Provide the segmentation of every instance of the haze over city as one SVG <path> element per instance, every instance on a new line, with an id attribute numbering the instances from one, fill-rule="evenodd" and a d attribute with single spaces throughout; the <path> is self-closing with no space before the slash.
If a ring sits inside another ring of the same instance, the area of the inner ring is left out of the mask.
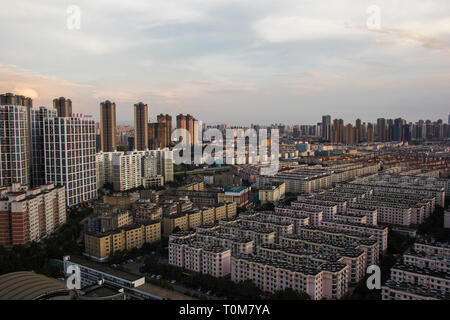
<path id="1" fill-rule="evenodd" d="M 98 102 L 108 99 L 116 102 L 118 123 L 131 124 L 133 119 L 132 106 L 139 101 L 148 103 L 150 117 L 153 121 L 158 113 L 191 113 L 207 123 L 247 124 L 254 123 L 269 124 L 273 122 L 291 124 L 318 123 L 323 113 L 352 122 L 357 118 L 374 122 L 378 117 L 393 118 L 402 116 L 409 121 L 447 119 L 448 111 L 450 72 L 449 45 L 450 25 L 448 1 L 344 1 L 185 1 L 176 4 L 171 1 L 47 1 L 38 3 L 19 0 L 3 3 L 0 13 L 1 37 L 9 50 L 0 50 L 0 85 L 4 91 L 32 97 L 35 106 L 51 106 L 53 98 L 60 96 L 70 97 L 77 112 L 92 114 L 99 120 Z M 374 3 L 380 8 L 381 30 L 368 30 L 366 24 L 368 17 L 367 8 Z M 66 25 L 68 5 L 80 7 L 81 29 L 70 30 Z"/>

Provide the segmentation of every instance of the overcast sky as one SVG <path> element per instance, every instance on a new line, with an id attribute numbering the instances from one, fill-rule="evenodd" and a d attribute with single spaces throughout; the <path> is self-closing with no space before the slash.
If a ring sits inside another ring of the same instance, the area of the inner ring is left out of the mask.
<path id="1" fill-rule="evenodd" d="M 134 103 L 142 101 L 149 105 L 150 118 L 154 122 L 158 113 L 189 113 L 208 123 L 248 124 L 257 123 L 316 124 L 324 113 L 351 123 L 358 117 L 365 121 L 374 121 L 379 117 L 403 117 L 410 121 L 447 119 L 450 109 L 450 1 L 446 0 L 251 0 L 70 0 L 2 0 L 0 4 L 0 91 L 27 95 L 34 99 L 34 106 L 51 106 L 53 98 L 63 96 L 72 98 L 74 111 L 93 115 L 98 119 L 100 101 L 107 99 L 116 102 L 118 123 L 132 122 Z M 371 15 L 366 12 L 370 5 L 377 5 L 381 11 L 381 30 L 368 30 L 367 21 Z M 67 7 L 77 5 L 81 11 L 80 29 L 69 30 Z"/>

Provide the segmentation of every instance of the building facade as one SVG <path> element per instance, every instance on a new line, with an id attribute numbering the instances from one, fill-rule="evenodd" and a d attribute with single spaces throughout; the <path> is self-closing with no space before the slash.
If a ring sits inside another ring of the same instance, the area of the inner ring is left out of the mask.
<path id="1" fill-rule="evenodd" d="M 0 245 L 23 245 L 33 241 L 38 241 L 44 236 L 50 234 L 60 226 L 66 222 L 66 213 L 65 190 L 64 186 L 55 187 L 52 183 L 31 189 L 18 183 L 14 183 L 10 187 L 0 189 Z"/>
<path id="2" fill-rule="evenodd" d="M 45 174 L 46 182 L 66 186 L 66 197 L 67 205 L 71 206 L 97 198 L 96 164 L 95 159 L 96 142 L 95 137 L 95 122 L 91 117 L 64 117 L 48 118 L 44 119 L 44 141 L 45 163 Z"/>
<path id="3" fill-rule="evenodd" d="M 134 105 L 134 150 L 140 151 L 144 151 L 148 149 L 148 105 L 140 102 Z"/>
<path id="4" fill-rule="evenodd" d="M 101 146 L 100 150 L 104 152 L 112 152 L 116 151 L 116 107 L 115 103 L 108 100 L 104 102 L 100 103 L 100 128 L 101 142 Z"/>

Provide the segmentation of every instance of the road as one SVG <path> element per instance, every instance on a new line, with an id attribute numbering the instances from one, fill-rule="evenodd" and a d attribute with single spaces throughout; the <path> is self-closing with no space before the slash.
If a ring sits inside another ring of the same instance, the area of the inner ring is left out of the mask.
<path id="1" fill-rule="evenodd" d="M 173 279 L 160 279 L 168 281 L 175 291 L 184 294 L 188 291 L 191 295 L 195 294 L 204 296 L 212 300 L 224 300 L 211 295 L 207 295 L 204 293 L 199 292 L 193 289 L 189 288 L 186 287 L 181 284 L 177 283 L 173 284 L 169 282 Z M 132 273 L 138 275 L 144 275 L 144 273 L 141 273 L 140 270 L 144 265 L 143 259 L 141 262 L 135 261 L 122 264 L 123 267 L 128 269 Z M 166 262 L 167 264 L 167 260 L 166 258 Z"/>

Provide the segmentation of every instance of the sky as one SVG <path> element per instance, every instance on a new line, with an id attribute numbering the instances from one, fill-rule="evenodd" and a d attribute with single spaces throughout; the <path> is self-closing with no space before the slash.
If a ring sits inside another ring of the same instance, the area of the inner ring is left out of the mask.
<path id="1" fill-rule="evenodd" d="M 371 122 L 380 117 L 391 118 L 403 117 L 409 121 L 447 119 L 450 109 L 450 1 L 446 0 L 194 0 L 40 0 L 0 0 L 0 91 L 26 95 L 34 99 L 34 105 L 51 107 L 53 98 L 63 96 L 72 99 L 74 112 L 99 116 L 99 103 L 107 99 L 116 102 L 118 124 L 133 124 L 133 104 L 141 101 L 149 105 L 150 120 L 155 122 L 157 113 L 189 114 L 209 124 L 225 123 L 238 125 L 284 123 L 289 124 L 316 124 L 325 113 L 352 123 L 356 118 Z M 75 12 L 69 9 L 74 5 L 79 9 L 79 21 Z"/>

